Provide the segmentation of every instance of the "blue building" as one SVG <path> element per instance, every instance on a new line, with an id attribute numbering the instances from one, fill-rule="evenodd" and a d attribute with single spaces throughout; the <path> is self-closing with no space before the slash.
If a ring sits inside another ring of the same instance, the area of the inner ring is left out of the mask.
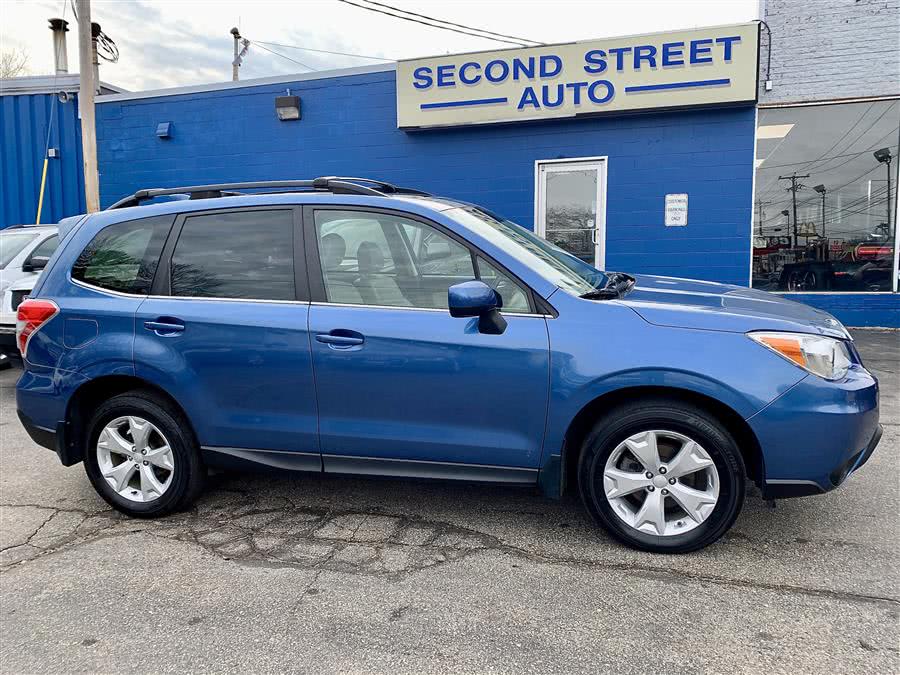
<path id="1" fill-rule="evenodd" d="M 370 177 L 482 205 L 535 231 L 595 265 L 608 269 L 719 281 L 784 293 L 833 313 L 850 326 L 900 326 L 900 298 L 896 286 L 896 227 L 881 222 L 896 199 L 872 153 L 845 146 L 858 135 L 861 149 L 890 136 L 900 113 L 900 95 L 879 95 L 834 106 L 809 106 L 811 118 L 797 121 L 805 109 L 757 105 L 768 73 L 757 74 L 762 62 L 756 24 L 445 57 L 360 68 L 97 97 L 97 134 L 102 207 L 141 188 L 338 175 Z M 809 164 L 822 171 L 822 184 L 799 193 L 795 210 L 786 205 L 779 174 Z M 886 162 L 896 188 L 897 162 Z M 846 128 L 863 114 L 868 116 L 857 130 Z M 829 163 L 829 148 L 837 145 L 840 157 Z"/>
<path id="2" fill-rule="evenodd" d="M 16 224 L 33 224 L 36 218 L 45 150 L 49 157 L 42 216 L 42 223 L 54 223 L 65 217 L 85 212 L 85 204 L 80 120 L 77 97 L 79 82 L 79 75 L 62 74 L 57 76 L 25 77 L 0 80 L 0 130 L 2 141 L 0 156 L 0 229 Z M 119 88 L 101 82 L 101 93 L 122 92 Z"/>

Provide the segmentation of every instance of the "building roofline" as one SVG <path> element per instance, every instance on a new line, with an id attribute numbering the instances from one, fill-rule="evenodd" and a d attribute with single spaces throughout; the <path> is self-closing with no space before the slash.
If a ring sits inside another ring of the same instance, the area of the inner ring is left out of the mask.
<path id="1" fill-rule="evenodd" d="M 380 72 L 392 72 L 396 70 L 396 65 L 393 61 L 389 63 L 311 72 L 252 79 L 234 82 L 222 82 L 145 91 L 116 93 L 97 96 L 95 100 L 99 103 L 133 100 L 236 89 L 271 85 L 351 76 L 355 75 Z"/>
<path id="2" fill-rule="evenodd" d="M 4 79 L 0 79 L 0 96 L 12 95 L 55 94 L 61 91 L 78 93 L 80 85 L 79 73 L 55 75 L 27 76 Z M 105 82 L 101 80 L 99 84 L 101 92 L 114 93 L 122 93 L 127 91 L 122 88 Z"/>

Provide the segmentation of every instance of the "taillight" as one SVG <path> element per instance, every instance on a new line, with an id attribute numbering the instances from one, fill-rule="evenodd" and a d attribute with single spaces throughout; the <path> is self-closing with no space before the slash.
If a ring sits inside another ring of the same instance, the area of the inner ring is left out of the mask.
<path id="1" fill-rule="evenodd" d="M 53 301 L 41 299 L 26 299 L 19 306 L 17 312 L 16 334 L 18 347 L 24 359 L 30 337 L 59 312 L 59 307 Z"/>

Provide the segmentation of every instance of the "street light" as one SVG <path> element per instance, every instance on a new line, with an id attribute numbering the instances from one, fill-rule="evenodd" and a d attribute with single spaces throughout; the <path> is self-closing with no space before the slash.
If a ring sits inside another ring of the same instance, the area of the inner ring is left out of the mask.
<path id="1" fill-rule="evenodd" d="M 891 174 L 890 165 L 893 158 L 889 148 L 882 148 L 873 153 L 874 158 L 880 163 L 885 163 L 887 170 L 887 226 L 889 237 L 892 233 L 891 222 L 891 207 L 892 203 L 891 186 Z"/>
<path id="2" fill-rule="evenodd" d="M 821 216 L 822 224 L 823 228 L 822 233 L 822 237 L 825 238 L 826 237 L 825 214 L 825 204 L 826 194 L 827 190 L 824 184 L 820 184 L 813 187 L 814 191 L 820 194 L 822 199 Z"/>

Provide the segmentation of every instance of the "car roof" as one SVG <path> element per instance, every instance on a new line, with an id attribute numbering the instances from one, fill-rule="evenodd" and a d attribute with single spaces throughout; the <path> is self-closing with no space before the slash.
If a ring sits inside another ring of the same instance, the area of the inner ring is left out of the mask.
<path id="1" fill-rule="evenodd" d="M 1 230 L 0 229 L 0 234 L 5 233 L 16 233 L 27 232 L 41 234 L 54 232 L 54 233 L 58 231 L 58 226 L 54 224 L 50 225 L 14 225 Z"/>

